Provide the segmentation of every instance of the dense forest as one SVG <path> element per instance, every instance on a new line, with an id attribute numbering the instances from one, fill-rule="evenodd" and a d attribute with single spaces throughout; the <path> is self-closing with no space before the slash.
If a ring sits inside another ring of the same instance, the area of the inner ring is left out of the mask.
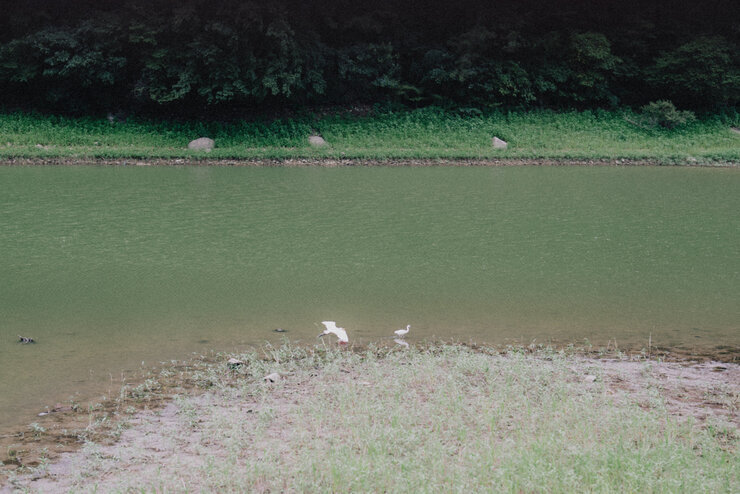
<path id="1" fill-rule="evenodd" d="M 257 2 L 232 0 L 25 0 L 4 2 L 0 19 L 0 87 L 4 107 L 71 113 L 121 111 L 168 115 L 196 115 L 355 105 L 451 106 L 478 109 L 501 108 L 604 108 L 641 105 L 654 100 L 672 100 L 678 107 L 700 111 L 715 111 L 737 107 L 740 98 L 740 3 L 736 0 L 685 1 L 501 0 L 421 0 L 276 0 Z"/>

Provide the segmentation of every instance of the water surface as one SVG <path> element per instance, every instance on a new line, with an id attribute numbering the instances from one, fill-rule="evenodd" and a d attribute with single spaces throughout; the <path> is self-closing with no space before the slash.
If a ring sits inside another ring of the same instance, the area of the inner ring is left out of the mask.
<path id="1" fill-rule="evenodd" d="M 271 330 L 282 326 L 291 339 L 314 343 L 322 320 L 332 319 L 348 329 L 353 342 L 387 341 L 393 330 L 412 324 L 409 340 L 439 338 L 492 343 L 571 342 L 603 345 L 612 340 L 624 348 L 652 344 L 697 349 L 740 345 L 740 169 L 617 167 L 406 168 L 36 167 L 0 167 L 0 424 L 25 423 L 46 405 L 114 390 L 122 371 L 205 351 L 241 348 L 283 338 Z M 16 344 L 18 334 L 37 338 L 37 345 Z"/>

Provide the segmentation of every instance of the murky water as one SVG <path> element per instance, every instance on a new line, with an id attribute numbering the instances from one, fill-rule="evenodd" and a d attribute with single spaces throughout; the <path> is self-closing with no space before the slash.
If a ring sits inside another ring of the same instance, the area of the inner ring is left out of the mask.
<path id="1" fill-rule="evenodd" d="M 88 398 L 115 386 L 122 371 L 203 351 L 239 348 L 282 340 L 273 328 L 284 327 L 292 341 L 315 342 L 322 320 L 332 319 L 347 328 L 352 340 L 365 343 L 390 337 L 394 330 L 411 323 L 409 340 L 439 338 L 483 342 L 592 342 L 597 345 L 616 340 L 620 347 L 654 344 L 692 349 L 740 345 L 740 169 L 578 167 L 536 168 L 261 168 L 0 167 L 0 424 L 25 423 L 44 407 L 73 397 Z M 17 334 L 36 338 L 36 345 L 17 344 Z"/>

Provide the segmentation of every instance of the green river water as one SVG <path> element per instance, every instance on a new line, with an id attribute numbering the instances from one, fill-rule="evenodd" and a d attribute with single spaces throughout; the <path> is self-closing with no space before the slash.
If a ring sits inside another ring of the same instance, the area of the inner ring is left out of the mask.
<path id="1" fill-rule="evenodd" d="M 348 330 L 351 342 L 392 342 L 392 331 L 411 323 L 408 340 L 438 339 L 496 343 L 617 343 L 620 348 L 639 348 L 648 344 L 699 351 L 740 346 L 740 168 L 617 167 L 239 168 L 213 167 L 4 167 L 0 167 L 0 425 L 28 424 L 47 405 L 116 391 L 122 372 L 200 352 L 235 349 L 282 340 L 316 343 L 321 320 L 334 320 Z M 19 334 L 37 339 L 34 345 L 17 344 Z M 272 332 L 277 326 L 289 330 L 283 335 Z"/>

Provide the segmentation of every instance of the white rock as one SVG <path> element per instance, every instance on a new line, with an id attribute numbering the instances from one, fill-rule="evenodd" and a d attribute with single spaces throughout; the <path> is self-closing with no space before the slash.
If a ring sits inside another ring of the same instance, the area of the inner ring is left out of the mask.
<path id="1" fill-rule="evenodd" d="M 269 374 L 263 378 L 266 381 L 272 382 L 276 382 L 280 380 L 281 378 L 280 374 L 276 373 L 273 373 Z"/>
<path id="2" fill-rule="evenodd" d="M 494 136 L 492 139 L 492 144 L 493 148 L 498 149 L 505 149 L 508 147 L 508 143 Z"/>
<path id="3" fill-rule="evenodd" d="M 316 147 L 321 147 L 326 145 L 327 144 L 325 140 L 321 136 L 317 135 L 311 135 L 313 136 L 309 136 L 308 140 L 310 145 Z"/>
<path id="4" fill-rule="evenodd" d="M 188 149 L 195 150 L 201 150 L 209 152 L 213 149 L 215 144 L 214 140 L 206 137 L 202 137 L 191 141 L 188 145 Z"/>

